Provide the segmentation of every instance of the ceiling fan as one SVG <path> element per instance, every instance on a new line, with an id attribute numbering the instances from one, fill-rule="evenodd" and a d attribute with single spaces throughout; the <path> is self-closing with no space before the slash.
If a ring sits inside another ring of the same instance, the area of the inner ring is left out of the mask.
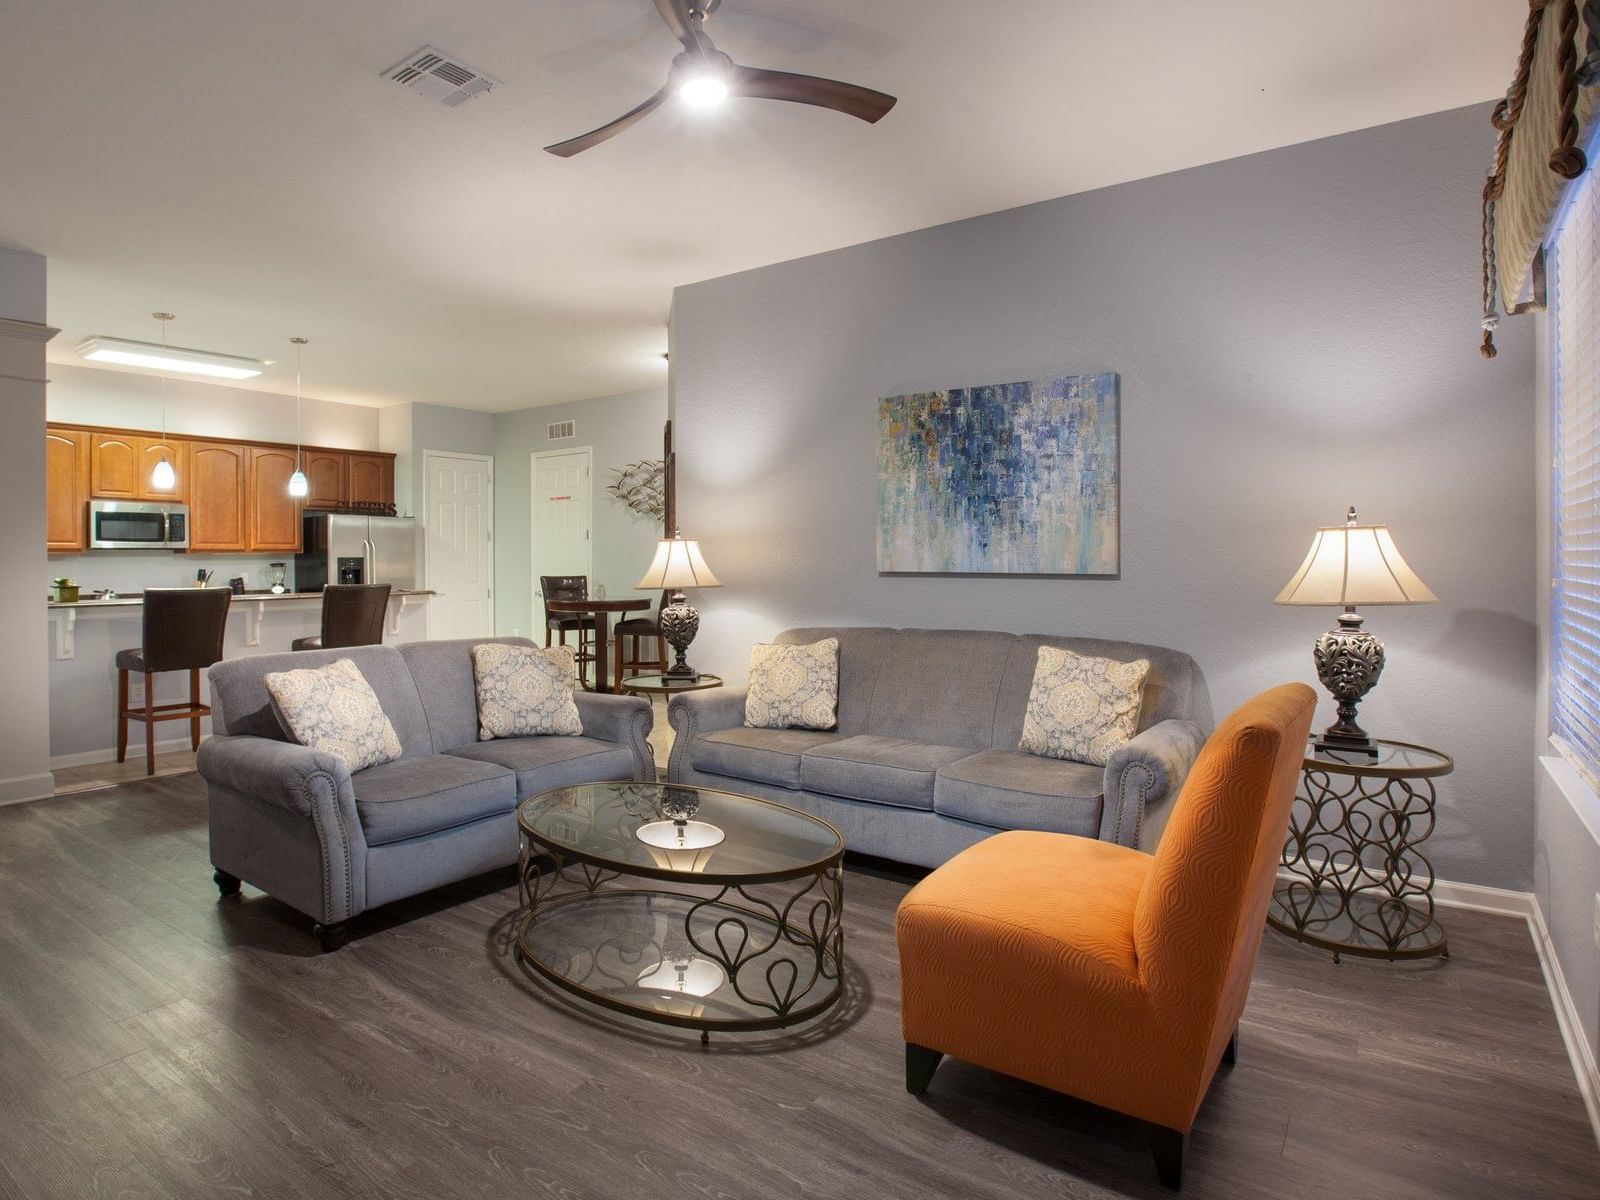
<path id="1" fill-rule="evenodd" d="M 673 35 L 682 43 L 685 49 L 673 59 L 666 84 L 647 100 L 611 122 L 580 136 L 543 148 L 551 154 L 567 158 L 603 142 L 637 123 L 676 94 L 683 102 L 700 107 L 714 106 L 730 96 L 796 102 L 831 109 L 874 124 L 896 104 L 896 98 L 864 87 L 818 77 L 738 65 L 726 54 L 716 49 L 703 27 L 706 20 L 721 7 L 722 0 L 654 0 L 657 10 Z"/>

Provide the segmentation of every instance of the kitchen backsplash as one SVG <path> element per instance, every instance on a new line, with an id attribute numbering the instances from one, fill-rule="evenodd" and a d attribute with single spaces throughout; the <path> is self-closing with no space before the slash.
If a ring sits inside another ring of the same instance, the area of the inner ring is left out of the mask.
<path id="1" fill-rule="evenodd" d="M 76 580 L 86 598 L 91 591 L 109 588 L 121 592 L 136 592 L 151 587 L 175 587 L 192 585 L 199 569 L 213 570 L 212 585 L 225 586 L 232 577 L 243 576 L 247 589 L 262 589 L 271 586 L 270 563 L 277 561 L 285 564 L 288 587 L 293 590 L 295 557 L 291 554 L 276 556 L 211 555 L 165 551 L 98 551 L 79 555 L 51 555 L 48 559 L 48 575 L 42 582 L 47 593 L 54 578 L 64 576 Z"/>

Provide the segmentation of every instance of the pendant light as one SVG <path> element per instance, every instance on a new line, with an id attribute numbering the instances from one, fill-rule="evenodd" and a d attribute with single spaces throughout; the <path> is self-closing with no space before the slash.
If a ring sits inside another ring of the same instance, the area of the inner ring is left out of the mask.
<path id="1" fill-rule="evenodd" d="M 288 493 L 291 497 L 302 498 L 308 494 L 308 480 L 302 469 L 301 454 L 301 408 L 302 404 L 301 385 L 303 347 L 308 343 L 308 339 L 300 336 L 289 339 L 296 349 L 296 448 L 295 469 L 288 482 Z"/>
<path id="2" fill-rule="evenodd" d="M 168 457 L 166 430 L 167 412 L 167 376 L 164 370 L 160 377 L 161 419 L 161 457 L 152 471 L 150 483 L 153 491 L 172 492 L 176 486 L 176 473 Z M 160 323 L 162 349 L 165 353 L 167 337 L 167 324 L 174 319 L 174 313 L 156 312 L 151 315 Z"/>

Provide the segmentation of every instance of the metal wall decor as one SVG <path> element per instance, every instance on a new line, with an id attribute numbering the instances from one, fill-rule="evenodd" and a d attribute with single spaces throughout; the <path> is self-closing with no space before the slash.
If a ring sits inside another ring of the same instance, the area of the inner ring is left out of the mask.
<path id="1" fill-rule="evenodd" d="M 666 507 L 665 461 L 661 460 L 641 460 L 622 467 L 612 467 L 614 478 L 607 486 L 607 490 L 633 512 L 643 517 L 659 520 L 664 516 Z"/>

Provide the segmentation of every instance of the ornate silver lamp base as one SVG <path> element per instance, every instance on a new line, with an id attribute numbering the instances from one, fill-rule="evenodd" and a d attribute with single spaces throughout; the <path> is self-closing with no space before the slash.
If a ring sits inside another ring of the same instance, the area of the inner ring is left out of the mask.
<path id="1" fill-rule="evenodd" d="M 1314 646 L 1314 659 L 1319 679 L 1336 701 L 1338 718 L 1313 744 L 1319 750 L 1354 752 L 1377 756 L 1378 749 L 1373 739 L 1356 721 L 1359 701 L 1375 686 L 1384 666 L 1386 653 L 1380 640 L 1362 629 L 1363 617 L 1353 609 L 1347 609 L 1338 616 L 1337 627 L 1321 635 Z"/>
<path id="2" fill-rule="evenodd" d="M 669 598 L 669 604 L 660 612 L 659 623 L 663 636 L 675 653 L 675 664 L 663 674 L 668 678 L 699 679 L 699 672 L 686 662 L 686 650 L 698 632 L 699 620 L 698 610 L 687 604 L 685 593 L 676 590 Z"/>

